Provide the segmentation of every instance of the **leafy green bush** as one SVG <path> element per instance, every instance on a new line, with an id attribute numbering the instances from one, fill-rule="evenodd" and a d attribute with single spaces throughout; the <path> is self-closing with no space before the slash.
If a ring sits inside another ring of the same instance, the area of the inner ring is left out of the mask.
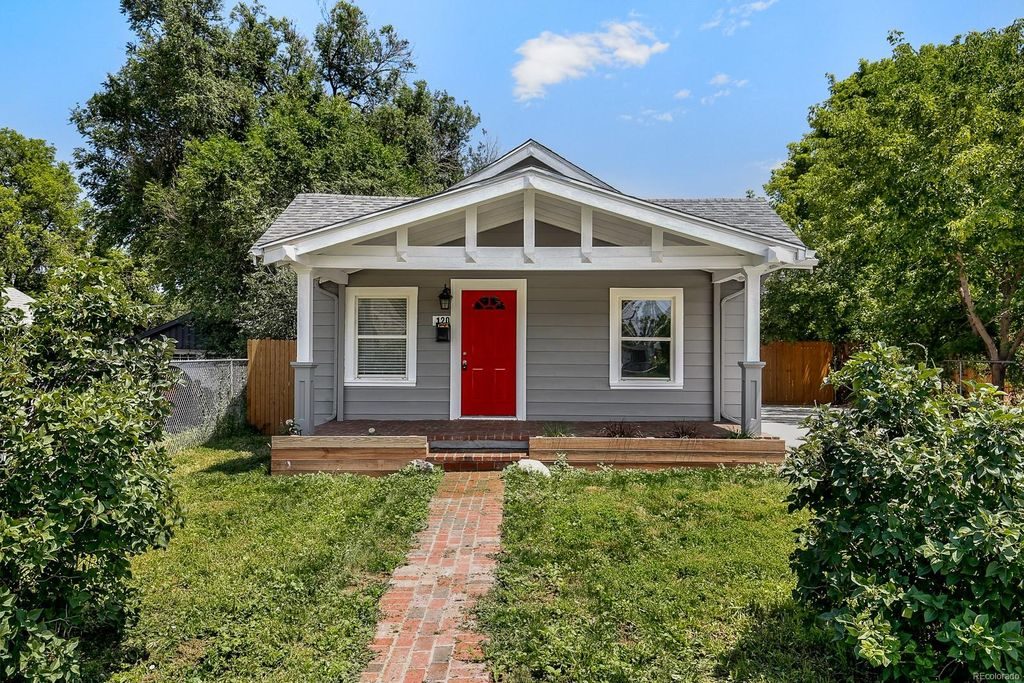
<path id="1" fill-rule="evenodd" d="M 790 458 L 783 471 L 794 487 L 790 499 L 791 510 L 810 510 L 811 516 L 791 561 L 798 578 L 797 598 L 824 612 L 823 617 L 858 656 L 883 669 L 883 677 L 925 680 L 957 680 L 989 673 L 1024 674 L 1024 647 L 1020 623 L 1024 604 L 1024 411 L 1005 405 L 993 387 L 981 384 L 966 398 L 942 389 L 937 368 L 905 366 L 900 350 L 878 345 L 855 357 L 829 380 L 851 390 L 850 410 L 822 409 L 812 418 L 807 442 Z"/>
<path id="2" fill-rule="evenodd" d="M 178 514 L 170 491 L 168 455 L 157 445 L 167 407 L 163 394 L 169 387 L 169 347 L 162 342 L 132 341 L 130 336 L 144 317 L 144 307 L 128 292 L 116 270 L 99 261 L 83 261 L 71 269 L 52 274 L 50 291 L 36 302 L 32 326 L 25 326 L 8 310 L 0 305 L 0 679 L 56 681 L 77 679 L 79 641 L 109 635 L 122 627 L 128 614 L 130 556 L 167 543 Z"/>

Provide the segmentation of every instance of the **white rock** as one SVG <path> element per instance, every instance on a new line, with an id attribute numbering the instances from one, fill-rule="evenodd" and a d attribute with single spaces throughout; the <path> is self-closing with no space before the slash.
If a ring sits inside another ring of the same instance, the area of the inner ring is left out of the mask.
<path id="1" fill-rule="evenodd" d="M 528 458 L 517 461 L 516 466 L 520 469 L 529 473 L 538 474 L 548 477 L 551 475 L 548 467 L 538 460 Z"/>

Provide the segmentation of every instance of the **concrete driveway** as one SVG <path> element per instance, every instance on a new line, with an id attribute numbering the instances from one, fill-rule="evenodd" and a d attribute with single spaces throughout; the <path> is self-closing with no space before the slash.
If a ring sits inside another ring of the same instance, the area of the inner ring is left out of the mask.
<path id="1" fill-rule="evenodd" d="M 788 449 L 793 449 L 802 444 L 807 431 L 800 423 L 814 411 L 814 406 L 766 406 L 762 406 L 762 433 L 781 438 L 785 441 Z"/>

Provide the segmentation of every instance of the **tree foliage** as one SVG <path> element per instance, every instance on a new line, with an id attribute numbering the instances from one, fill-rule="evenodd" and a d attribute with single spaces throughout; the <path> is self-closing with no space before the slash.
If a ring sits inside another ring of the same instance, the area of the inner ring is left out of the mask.
<path id="1" fill-rule="evenodd" d="M 132 341 L 130 336 L 145 319 L 145 310 L 126 285 L 122 271 L 100 262 L 79 262 L 54 272 L 48 290 L 34 305 L 32 326 L 22 326 L 12 312 L 0 305 L 0 648 L 0 679 L 18 681 L 77 680 L 80 643 L 120 630 L 128 614 L 130 557 L 167 543 L 178 515 L 169 484 L 169 459 L 158 443 L 167 406 L 170 347 L 162 342 Z"/>
<path id="2" fill-rule="evenodd" d="M 90 237 L 89 231 L 82 225 L 87 206 L 79 197 L 80 190 L 67 164 L 55 161 L 55 149 L 42 140 L 26 138 L 12 129 L 0 128 L 0 282 L 35 295 L 43 288 L 47 271 L 63 264 L 87 248 Z"/>
<path id="3" fill-rule="evenodd" d="M 793 485 L 790 507 L 812 513 L 791 560 L 798 579 L 797 597 L 818 610 L 840 640 L 845 641 L 859 657 L 884 670 L 886 680 L 967 680 L 987 674 L 1024 674 L 1024 643 L 1020 622 L 1024 611 L 1024 409 L 1005 406 L 994 387 L 979 384 L 968 398 L 942 388 L 939 369 L 906 365 L 899 350 L 876 344 L 869 351 L 858 354 L 828 380 L 850 390 L 850 410 L 820 409 L 811 421 L 808 439 L 787 461 L 783 472 Z"/>
<path id="4" fill-rule="evenodd" d="M 1024 339 L 1024 86 L 1024 20 L 1003 29 L 969 34 L 944 45 L 925 45 L 915 50 L 894 33 L 892 57 L 873 62 L 863 61 L 856 72 L 844 80 L 831 79 L 829 99 L 810 110 L 810 132 L 790 147 L 789 159 L 765 186 L 777 209 L 807 243 L 819 251 L 822 265 L 812 274 L 789 274 L 770 280 L 766 300 L 766 336 L 787 337 L 810 335 L 841 342 L 877 338 L 904 343 L 917 342 L 942 355 L 980 349 L 993 361 L 1013 358 Z"/>
<path id="5" fill-rule="evenodd" d="M 413 69 L 409 46 L 392 27 L 371 28 L 359 8 L 340 1 L 316 30 L 312 46 L 287 19 L 267 16 L 260 6 L 241 4 L 225 17 L 219 0 L 122 0 L 122 8 L 138 38 L 129 48 L 125 65 L 73 117 L 87 144 L 75 153 L 84 183 L 97 206 L 99 241 L 127 246 L 133 255 L 151 258 L 156 279 L 170 296 L 189 307 L 216 350 L 241 350 L 239 310 L 247 310 L 247 333 L 253 333 L 252 305 L 266 301 L 268 320 L 280 308 L 294 307 L 293 295 L 274 301 L 253 288 L 263 283 L 247 252 L 275 215 L 299 192 L 418 195 L 439 191 L 462 177 L 477 116 L 444 91 L 433 91 L 423 82 L 407 83 L 404 76 Z"/>

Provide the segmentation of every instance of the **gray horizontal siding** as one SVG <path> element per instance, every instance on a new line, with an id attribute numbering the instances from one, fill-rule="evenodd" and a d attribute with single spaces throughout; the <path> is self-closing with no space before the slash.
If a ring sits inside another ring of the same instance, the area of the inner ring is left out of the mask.
<path id="1" fill-rule="evenodd" d="M 707 273 L 653 271 L 649 272 L 527 273 L 527 419 L 541 420 L 582 419 L 711 419 L 713 384 L 711 284 Z M 615 389 L 609 388 L 609 291 L 611 287 L 684 287 L 684 388 L 671 390 Z M 350 275 L 349 286 L 415 286 L 419 288 L 417 332 L 418 375 L 416 387 L 346 387 L 344 409 L 345 419 L 446 419 L 449 414 L 449 344 L 435 342 L 431 317 L 440 313 L 437 296 L 442 286 L 450 280 L 452 274 L 436 271 L 363 271 Z M 488 279 L 525 277 L 522 273 L 459 273 L 458 277 Z"/>
<path id="2" fill-rule="evenodd" d="M 733 420 L 739 421 L 742 405 L 742 388 L 740 363 L 744 356 L 744 297 L 740 295 L 722 304 L 722 408 L 724 416 Z M 731 287 L 733 291 L 739 288 Z"/>
<path id="3" fill-rule="evenodd" d="M 312 306 L 313 312 L 313 360 L 316 364 L 313 380 L 314 424 L 318 425 L 335 418 L 335 382 L 337 315 L 337 300 L 318 287 L 314 291 Z"/>

